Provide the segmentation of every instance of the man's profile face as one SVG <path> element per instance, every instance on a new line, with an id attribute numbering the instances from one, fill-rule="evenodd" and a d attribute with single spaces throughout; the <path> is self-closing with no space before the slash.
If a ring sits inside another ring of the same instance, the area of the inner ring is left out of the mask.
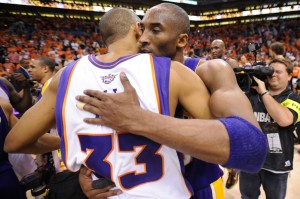
<path id="1" fill-rule="evenodd" d="M 43 71 L 43 67 L 41 65 L 39 60 L 37 60 L 33 59 L 30 63 L 28 69 L 28 71 L 32 77 L 33 81 L 34 80 L 40 81 L 43 77 L 44 76 Z"/>
<path id="2" fill-rule="evenodd" d="M 168 16 L 168 12 L 160 10 L 157 8 L 151 8 L 146 14 L 143 19 L 141 23 L 141 28 L 142 32 L 141 36 L 139 40 L 139 45 L 141 52 L 152 53 L 156 56 L 164 56 L 172 58 L 176 55 L 176 47 L 177 43 L 178 35 L 174 29 L 173 23 Z"/>

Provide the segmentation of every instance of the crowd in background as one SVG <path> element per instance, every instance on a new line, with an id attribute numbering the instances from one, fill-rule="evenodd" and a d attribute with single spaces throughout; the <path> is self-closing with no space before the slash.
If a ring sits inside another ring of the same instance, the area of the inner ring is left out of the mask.
<path id="1" fill-rule="evenodd" d="M 32 65 L 34 66 L 41 65 L 44 59 L 51 58 L 55 60 L 57 70 L 80 58 L 85 55 L 97 53 L 102 54 L 106 53 L 107 49 L 99 33 L 99 27 L 97 22 L 79 19 L 72 19 L 48 18 L 24 16 L 7 16 L 6 20 L 0 21 L 0 75 L 10 77 L 19 69 L 26 65 L 33 59 L 42 61 Z M 184 51 L 185 56 L 190 57 L 200 57 L 204 60 L 216 59 L 211 54 L 211 45 L 216 38 L 224 41 L 226 48 L 225 57 L 227 61 L 230 58 L 238 61 L 240 67 L 250 67 L 256 61 L 261 61 L 267 63 L 271 60 L 269 50 L 272 43 L 279 42 L 284 45 L 285 53 L 285 57 L 289 59 L 293 64 L 295 68 L 300 67 L 300 33 L 296 18 L 291 20 L 283 20 L 260 22 L 255 22 L 232 25 L 199 28 L 192 30 L 189 34 L 189 42 Z M 31 68 L 28 72 L 32 75 L 26 79 L 34 80 L 38 83 L 45 85 L 50 82 L 55 72 L 51 68 L 49 77 L 47 80 L 35 78 Z M 265 92 L 261 93 L 260 96 L 269 96 L 269 90 L 264 87 Z M 41 89 L 41 85 L 35 87 Z M 36 96 L 41 95 L 38 92 Z"/>
<path id="2" fill-rule="evenodd" d="M 22 60 L 28 60 L 40 56 L 48 56 L 55 59 L 58 68 L 64 67 L 74 60 L 78 59 L 86 54 L 97 53 L 103 54 L 108 51 L 99 33 L 98 22 L 79 19 L 41 18 L 19 15 L 12 18 L 8 17 L 0 23 L 0 75 L 6 75 L 11 74 L 15 69 L 19 67 Z M 269 55 L 268 51 L 271 43 L 278 41 L 284 45 L 287 57 L 293 62 L 294 66 L 300 66 L 300 33 L 296 18 L 291 20 L 283 20 L 247 23 L 231 25 L 207 27 L 195 29 L 190 32 L 190 36 L 189 43 L 185 49 L 185 55 L 193 57 L 201 57 L 207 60 L 211 59 L 210 50 L 210 44 L 215 39 L 219 39 L 223 40 L 226 46 L 226 57 L 236 59 L 242 67 L 244 62 L 252 64 L 255 60 L 254 53 L 248 51 L 248 44 L 256 44 L 257 50 L 256 61 L 269 62 Z"/>

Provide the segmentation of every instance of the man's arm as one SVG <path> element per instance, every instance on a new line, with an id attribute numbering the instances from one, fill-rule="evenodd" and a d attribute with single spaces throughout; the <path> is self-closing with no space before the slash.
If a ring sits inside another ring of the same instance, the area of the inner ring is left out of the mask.
<path id="1" fill-rule="evenodd" d="M 210 111 L 209 103 L 210 99 L 210 95 L 208 90 L 201 79 L 193 72 L 185 66 L 178 62 L 172 61 L 171 64 L 170 74 L 169 97 L 169 101 L 171 112 L 171 116 L 174 116 L 175 108 L 177 107 L 178 103 L 182 105 L 184 109 L 190 113 L 194 118 L 203 119 L 209 119 L 213 118 L 213 117 Z"/>
<path id="2" fill-rule="evenodd" d="M 284 127 L 291 125 L 294 121 L 294 116 L 292 112 L 286 107 L 280 104 L 269 94 L 264 94 L 262 97 L 263 102 L 270 116 L 277 122 L 279 126 Z M 261 94 L 267 91 L 265 83 L 259 79 L 255 77 L 253 77 L 256 82 L 257 82 L 258 86 L 254 87 L 253 88 L 260 94 Z"/>
<path id="3" fill-rule="evenodd" d="M 233 68 L 238 68 L 239 66 L 238 62 L 234 59 L 230 58 L 227 60 L 227 63 Z"/>
<path id="4" fill-rule="evenodd" d="M 52 127 L 55 125 L 55 112 L 56 94 L 59 82 L 61 71 L 56 74 L 56 75 L 51 82 L 43 97 L 31 108 L 27 111 L 12 129 L 8 135 L 5 142 L 4 148 L 6 152 L 10 152 L 33 153 L 39 154 L 44 152 L 48 152 L 59 148 L 59 139 L 60 138 L 48 135 L 47 134 L 45 138 L 49 139 L 54 142 L 51 144 L 39 139 L 42 136 Z"/>
<path id="5" fill-rule="evenodd" d="M 1 81 L 3 81 L 9 90 L 10 94 L 9 99 L 10 97 L 10 102 L 15 109 L 20 112 L 23 113 L 27 110 L 32 106 L 32 96 L 31 94 L 29 85 L 23 85 L 23 96 L 20 96 L 11 83 L 6 79 L 1 77 Z"/>
<path id="6" fill-rule="evenodd" d="M 239 87 L 234 73 L 231 67 L 224 60 L 215 59 L 206 62 L 198 67 L 196 72 L 200 77 L 204 83 L 211 93 L 210 106 L 211 113 L 217 118 L 225 118 L 231 116 L 238 116 L 243 118 L 258 128 L 260 128 L 259 125 L 254 116 L 252 107 L 250 102 L 247 97 Z"/>

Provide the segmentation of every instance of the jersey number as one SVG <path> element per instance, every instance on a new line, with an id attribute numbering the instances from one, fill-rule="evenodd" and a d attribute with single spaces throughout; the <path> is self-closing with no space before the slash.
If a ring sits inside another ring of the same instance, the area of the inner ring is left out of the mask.
<path id="1" fill-rule="evenodd" d="M 144 165 L 145 169 L 145 173 L 139 173 L 135 170 L 122 174 L 118 176 L 121 186 L 126 189 L 130 189 L 135 187 L 144 183 L 156 181 L 162 177 L 163 173 L 163 156 L 158 152 L 161 147 L 161 145 L 147 139 L 143 137 L 130 134 L 126 133 L 120 133 L 116 135 L 118 142 L 114 143 L 113 138 L 114 134 L 100 135 L 94 135 L 78 134 L 81 145 L 81 150 L 85 152 L 90 151 L 90 153 L 86 160 L 86 165 L 96 173 L 110 180 L 114 164 L 113 166 L 107 159 L 114 149 L 114 144 L 117 144 L 116 149 L 120 153 L 130 153 L 135 152 L 137 147 L 141 148 L 140 152 L 138 153 L 132 161 L 139 165 Z"/>

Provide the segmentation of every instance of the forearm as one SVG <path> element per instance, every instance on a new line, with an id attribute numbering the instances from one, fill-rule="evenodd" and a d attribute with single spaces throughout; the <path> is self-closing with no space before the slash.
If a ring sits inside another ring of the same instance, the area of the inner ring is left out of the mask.
<path id="1" fill-rule="evenodd" d="M 262 96 L 263 102 L 269 115 L 281 126 L 288 126 L 293 123 L 293 115 L 289 109 L 285 107 L 280 104 L 269 94 L 266 94 Z"/>
<path id="2" fill-rule="evenodd" d="M 16 151 L 20 153 L 35 154 L 41 154 L 49 152 L 56 150 L 60 148 L 60 138 L 57 136 L 47 133 L 34 142 L 30 144 L 23 147 L 18 151 Z"/>
<path id="3" fill-rule="evenodd" d="M 225 127 L 220 121 L 214 120 L 198 120 L 194 119 L 188 120 L 178 119 L 161 115 L 147 111 L 139 110 L 135 111 L 136 118 L 132 120 L 133 125 L 128 125 L 130 132 L 144 136 L 159 143 L 166 145 L 179 151 L 190 155 L 197 158 L 211 163 L 224 164 L 228 161 L 230 150 L 229 138 Z"/>
<path id="4" fill-rule="evenodd" d="M 257 172 L 261 167 L 266 157 L 267 147 L 265 136 L 259 129 L 249 122 L 239 117 L 229 117 L 218 120 L 203 120 L 195 119 L 183 120 L 160 115 L 146 111 L 137 111 L 134 113 L 140 116 L 135 119 L 130 132 L 144 136 L 157 142 L 168 146 L 184 153 L 207 162 L 224 165 L 225 167 L 234 168 L 249 172 Z"/>
<path id="5" fill-rule="evenodd" d="M 22 113 L 23 113 L 27 110 L 32 106 L 32 96 L 30 92 L 30 88 L 24 88 L 23 91 L 23 95 L 21 99 L 15 106 L 16 109 Z"/>

